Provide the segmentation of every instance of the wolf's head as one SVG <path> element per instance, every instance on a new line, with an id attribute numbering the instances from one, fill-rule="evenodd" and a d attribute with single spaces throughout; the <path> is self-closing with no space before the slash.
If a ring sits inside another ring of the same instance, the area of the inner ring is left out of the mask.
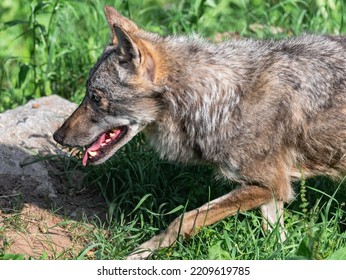
<path id="1" fill-rule="evenodd" d="M 136 24 L 121 15 L 111 7 L 105 6 L 105 14 L 113 35 L 112 44 L 106 47 L 103 53 L 91 71 L 87 81 L 85 98 L 77 109 L 53 135 L 54 139 L 61 145 L 85 147 L 86 149 L 83 159 L 83 166 L 88 161 L 93 164 L 98 164 L 105 161 L 121 147 L 129 141 L 148 124 L 155 121 L 159 113 L 160 107 L 160 95 L 163 89 L 156 84 L 156 64 L 151 42 L 142 38 L 145 31 L 139 29 Z"/>

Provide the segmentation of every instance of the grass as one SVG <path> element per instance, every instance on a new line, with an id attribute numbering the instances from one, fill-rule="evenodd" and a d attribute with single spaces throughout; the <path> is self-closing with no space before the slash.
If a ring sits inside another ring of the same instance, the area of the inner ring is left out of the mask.
<path id="1" fill-rule="evenodd" d="M 151 0 L 112 1 L 98 0 L 75 1 L 57 0 L 38 1 L 4 0 L 0 4 L 0 112 L 13 108 L 35 98 L 56 93 L 77 103 L 84 97 L 85 81 L 89 71 L 110 38 L 102 7 L 107 4 L 113 5 L 125 15 L 131 17 L 143 28 L 163 35 L 181 33 L 187 34 L 198 33 L 213 40 L 218 40 L 222 37 L 233 36 L 262 38 L 271 37 L 282 38 L 306 32 L 313 32 L 333 34 L 346 34 L 345 1 L 329 0 L 304 1 L 294 0 L 279 1 L 241 0 L 211 0 L 177 1 Z M 69 170 L 82 169 L 84 173 L 84 183 L 86 187 L 97 187 L 109 206 L 107 223 L 99 223 L 89 237 L 91 241 L 79 255 L 73 257 L 79 259 L 90 258 L 90 251 L 95 259 L 122 259 L 136 246 L 167 226 L 172 219 L 187 210 L 192 209 L 233 189 L 235 185 L 222 180 L 214 180 L 212 169 L 199 166 L 181 166 L 158 159 L 157 155 L 144 144 L 144 139 L 139 135 L 114 156 L 111 160 L 101 166 L 82 168 L 80 162 L 75 160 L 65 160 Z M 160 250 L 153 258 L 158 259 L 317 259 L 343 258 L 346 245 L 345 204 L 345 186 L 321 177 L 295 184 L 297 197 L 285 213 L 285 220 L 288 233 L 288 240 L 281 245 L 278 241 L 278 230 L 268 234 L 262 232 L 259 211 L 254 211 L 232 217 L 204 229 L 196 236 L 186 241 L 180 241 L 173 247 Z M 0 250 L 0 259 L 22 257 L 8 255 L 5 250 Z"/>

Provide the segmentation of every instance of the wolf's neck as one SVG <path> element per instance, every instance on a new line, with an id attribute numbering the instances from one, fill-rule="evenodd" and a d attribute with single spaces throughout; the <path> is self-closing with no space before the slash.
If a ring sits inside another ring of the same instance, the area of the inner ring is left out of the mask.
<path id="1" fill-rule="evenodd" d="M 231 135 L 233 129 L 241 124 L 238 105 L 251 80 L 251 60 L 243 58 L 239 47 L 226 44 L 216 46 L 199 39 L 190 39 L 183 38 L 167 38 L 160 46 L 159 51 L 164 63 L 161 72 L 166 74 L 162 76 L 161 84 L 166 90 L 163 96 L 165 106 L 160 119 L 152 128 L 152 144 L 157 147 L 162 156 L 175 160 L 179 159 L 186 162 L 198 160 L 207 161 L 215 156 L 215 149 Z"/>
<path id="2" fill-rule="evenodd" d="M 260 42 L 248 40 L 242 41 L 226 42 L 219 45 L 214 45 L 203 39 L 196 37 L 189 38 L 183 37 L 169 37 L 162 40 L 164 40 L 159 46 L 160 59 L 157 63 L 160 70 L 161 77 L 159 82 L 166 88 L 165 100 L 172 105 L 171 112 L 180 115 L 183 111 L 187 114 L 191 112 L 197 112 L 195 106 L 199 106 L 203 114 L 215 112 L 222 114 L 218 109 L 227 107 L 228 113 L 232 111 L 240 101 L 240 97 L 251 89 L 258 73 L 261 67 L 253 54 L 259 51 L 258 48 L 263 48 L 263 52 L 267 51 L 267 48 L 262 46 Z M 218 115 L 222 118 L 227 116 Z"/>

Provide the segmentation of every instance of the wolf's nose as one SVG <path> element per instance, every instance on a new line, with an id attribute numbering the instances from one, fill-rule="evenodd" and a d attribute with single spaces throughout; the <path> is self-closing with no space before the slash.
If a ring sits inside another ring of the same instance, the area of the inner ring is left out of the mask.
<path id="1" fill-rule="evenodd" d="M 59 128 L 53 135 L 53 139 L 60 144 L 64 144 L 63 143 L 64 136 L 63 133 Z"/>

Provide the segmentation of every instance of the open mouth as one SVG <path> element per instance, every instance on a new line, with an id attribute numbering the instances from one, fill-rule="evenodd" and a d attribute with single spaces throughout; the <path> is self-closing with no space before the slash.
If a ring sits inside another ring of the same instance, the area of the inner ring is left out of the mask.
<path id="1" fill-rule="evenodd" d="M 82 161 L 83 166 L 85 166 L 86 165 L 88 161 L 93 162 L 95 162 L 107 155 L 110 151 L 112 146 L 113 146 L 119 142 L 126 134 L 128 129 L 127 126 L 119 126 L 104 133 L 99 137 L 97 141 L 92 144 L 89 148 L 87 148 L 84 154 Z"/>

